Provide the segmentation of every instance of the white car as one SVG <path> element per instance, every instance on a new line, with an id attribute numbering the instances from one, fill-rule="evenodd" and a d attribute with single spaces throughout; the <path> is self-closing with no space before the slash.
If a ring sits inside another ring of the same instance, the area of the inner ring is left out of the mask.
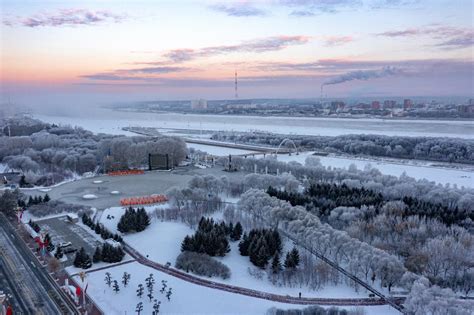
<path id="1" fill-rule="evenodd" d="M 70 242 L 62 242 L 61 244 L 60 242 L 58 246 L 62 248 L 67 247 L 72 245 L 72 243 Z"/>

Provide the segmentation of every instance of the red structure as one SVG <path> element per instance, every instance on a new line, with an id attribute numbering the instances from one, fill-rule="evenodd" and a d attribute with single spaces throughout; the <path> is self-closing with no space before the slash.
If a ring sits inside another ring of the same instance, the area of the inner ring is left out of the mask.
<path id="1" fill-rule="evenodd" d="M 120 201 L 121 206 L 143 205 L 150 204 L 167 202 L 168 198 L 164 195 L 152 195 L 150 196 L 133 197 L 127 198 L 122 198 Z"/>
<path id="2" fill-rule="evenodd" d="M 135 175 L 139 175 L 144 174 L 144 170 L 140 170 L 134 169 L 136 170 L 125 170 L 113 171 L 106 173 L 110 176 L 118 176 Z"/>

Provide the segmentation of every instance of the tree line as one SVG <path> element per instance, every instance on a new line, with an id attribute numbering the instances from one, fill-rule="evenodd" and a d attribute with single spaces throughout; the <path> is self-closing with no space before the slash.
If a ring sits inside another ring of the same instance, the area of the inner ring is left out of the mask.
<path id="1" fill-rule="evenodd" d="M 367 135 L 363 134 L 357 135 L 323 136 L 294 135 L 266 133 L 246 132 L 229 132 L 221 131 L 212 135 L 211 139 L 215 140 L 251 144 L 266 145 L 277 147 L 284 139 L 289 138 L 294 142 L 296 146 L 306 150 L 312 150 L 346 154 L 409 159 L 417 159 L 456 163 L 474 164 L 474 141 L 467 139 L 432 137 L 410 137 L 375 135 Z"/>
<path id="2" fill-rule="evenodd" d="M 168 154 L 172 165 L 176 166 L 186 157 L 187 151 L 185 142 L 179 137 L 162 136 L 151 138 L 138 136 L 134 137 L 116 136 L 101 134 L 96 135 L 81 128 L 74 128 L 67 126 L 59 126 L 47 124 L 26 118 L 19 118 L 6 122 L 0 122 L 0 130 L 4 129 L 7 123 L 10 127 L 15 126 L 11 136 L 0 136 L 0 163 L 6 164 L 12 169 L 21 171 L 24 176 L 21 180 L 21 184 L 26 187 L 34 185 L 51 185 L 73 176 L 74 173 L 81 174 L 94 171 L 98 167 L 102 167 L 103 171 L 118 169 L 139 168 L 147 165 L 149 153 Z M 31 128 L 32 123 L 35 127 Z"/>

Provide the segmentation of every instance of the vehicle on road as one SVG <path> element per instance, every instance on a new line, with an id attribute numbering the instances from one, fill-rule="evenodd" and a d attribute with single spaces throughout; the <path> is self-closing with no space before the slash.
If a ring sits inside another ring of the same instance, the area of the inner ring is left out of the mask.
<path id="1" fill-rule="evenodd" d="M 73 244 L 70 242 L 61 242 L 63 243 L 59 243 L 58 246 L 59 247 L 63 248 L 71 246 Z"/>

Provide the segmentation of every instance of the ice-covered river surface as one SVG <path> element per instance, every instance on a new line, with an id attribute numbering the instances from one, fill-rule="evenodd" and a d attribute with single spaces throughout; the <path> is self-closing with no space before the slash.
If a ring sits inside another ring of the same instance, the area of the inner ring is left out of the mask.
<path id="1" fill-rule="evenodd" d="M 474 139 L 474 121 L 389 120 L 371 119 L 298 118 L 282 117 L 257 117 L 206 115 L 188 115 L 168 113 L 158 114 L 127 112 L 120 112 L 104 109 L 100 109 L 99 113 L 85 117 L 74 117 L 43 115 L 34 115 L 39 119 L 51 123 L 79 126 L 97 133 L 104 133 L 132 135 L 136 134 L 121 130 L 122 127 L 137 126 L 170 129 L 178 129 L 243 131 L 258 130 L 278 133 L 316 135 L 371 134 L 454 137 L 469 139 Z M 423 178 L 443 184 L 449 183 L 467 187 L 474 188 L 474 172 L 425 166 L 410 165 L 381 161 L 333 157 L 320 157 L 322 164 L 326 166 L 341 167 L 347 167 L 353 163 L 359 168 L 363 168 L 368 163 L 377 168 L 383 173 L 398 176 L 405 172 L 409 176 L 419 179 Z M 245 153 L 244 151 L 222 147 L 209 147 L 209 153 L 217 155 L 238 154 Z M 295 160 L 304 164 L 305 155 L 286 157 L 281 156 L 280 159 L 288 161 Z M 204 151 L 208 145 L 190 145 Z"/>
<path id="2" fill-rule="evenodd" d="M 417 136 L 454 137 L 474 139 L 474 121 L 415 120 L 354 119 L 338 118 L 274 117 L 249 116 L 207 115 L 167 113 L 146 113 L 114 111 L 109 109 L 98 109 L 93 113 L 84 113 L 83 117 L 78 116 L 72 117 L 66 117 L 46 115 L 35 115 L 43 121 L 81 126 L 91 131 L 118 134 L 125 134 L 121 127 L 136 126 L 163 128 L 168 129 L 221 130 L 248 131 L 255 130 L 286 134 L 335 136 L 346 134 L 372 134 L 396 136 Z"/>

